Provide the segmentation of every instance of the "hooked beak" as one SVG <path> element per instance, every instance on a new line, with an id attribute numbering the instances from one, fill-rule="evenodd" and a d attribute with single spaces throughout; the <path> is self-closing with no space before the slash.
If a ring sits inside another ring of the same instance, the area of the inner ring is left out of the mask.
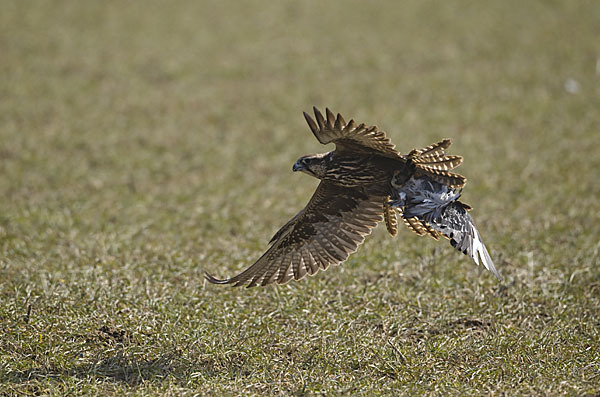
<path id="1" fill-rule="evenodd" d="M 292 170 L 295 172 L 303 170 L 303 164 L 299 161 L 297 161 L 293 166 Z"/>

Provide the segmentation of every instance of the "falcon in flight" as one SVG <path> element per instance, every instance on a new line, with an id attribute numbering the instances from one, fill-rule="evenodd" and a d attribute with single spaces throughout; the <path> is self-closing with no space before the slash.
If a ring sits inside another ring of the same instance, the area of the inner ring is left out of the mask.
<path id="1" fill-rule="evenodd" d="M 301 156 L 293 166 L 293 172 L 300 171 L 321 180 L 308 205 L 272 236 L 268 250 L 252 265 L 236 276 L 226 279 L 217 279 L 206 272 L 205 277 L 211 283 L 250 287 L 275 283 L 283 284 L 293 279 L 297 280 L 344 261 L 353 253 L 377 224 L 383 219 L 391 236 L 397 235 L 397 214 L 406 226 L 419 235 L 428 235 L 437 240 L 442 236 L 450 241 L 451 245 L 483 266 L 501 279 L 468 211 L 472 208 L 458 200 L 467 178 L 450 171 L 461 164 L 462 157 L 444 153 L 452 141 L 446 139 L 419 150 L 413 150 L 405 155 L 399 153 L 384 132 L 375 127 L 344 120 L 340 114 L 334 115 L 328 108 L 324 115 L 314 107 L 315 120 L 304 112 L 305 119 L 320 144 L 334 143 L 336 148 L 332 152 Z"/>

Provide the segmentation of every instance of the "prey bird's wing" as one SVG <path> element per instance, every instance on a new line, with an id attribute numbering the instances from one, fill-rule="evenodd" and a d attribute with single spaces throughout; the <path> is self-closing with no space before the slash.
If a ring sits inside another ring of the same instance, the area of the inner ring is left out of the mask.
<path id="1" fill-rule="evenodd" d="M 336 116 L 327 108 L 325 117 L 315 106 L 314 109 L 315 119 L 306 113 L 303 114 L 311 130 L 321 144 L 335 143 L 337 152 L 375 153 L 381 156 L 387 157 L 399 160 L 405 160 L 405 156 L 402 156 L 396 149 L 384 132 L 379 130 L 376 126 L 367 126 L 364 124 L 356 124 L 353 119 L 347 123 L 339 113 Z"/>
<path id="2" fill-rule="evenodd" d="M 384 204 L 387 200 L 387 196 L 371 195 L 362 190 L 338 186 L 328 182 L 322 181 L 306 207 L 302 210 L 276 233 L 271 240 L 272 245 L 252 266 L 232 278 L 221 280 L 207 274 L 205 276 L 209 282 L 217 284 L 232 284 L 236 286 L 246 285 L 249 287 L 274 283 L 283 284 L 292 279 L 299 280 L 307 274 L 314 275 L 320 269 L 327 269 L 329 265 L 341 263 L 358 248 L 365 238 L 383 217 Z"/>
<path id="3" fill-rule="evenodd" d="M 473 219 L 467 211 L 470 207 L 457 200 L 447 205 L 439 217 L 431 222 L 431 226 L 449 239 L 452 246 L 474 260 L 477 265 L 481 264 L 495 275 L 499 280 L 503 279 L 495 267 L 493 262 L 474 223 Z"/>
<path id="4" fill-rule="evenodd" d="M 406 183 L 396 188 L 395 199 L 389 203 L 393 208 L 398 208 L 406 225 L 417 234 L 422 235 L 428 234 L 437 240 L 440 234 L 449 239 L 452 246 L 474 260 L 477 265 L 481 264 L 501 280 L 502 278 L 496 269 L 471 216 L 467 212 L 471 207 L 459 201 L 461 192 L 437 181 L 429 176 L 418 176 L 414 175 Z"/>

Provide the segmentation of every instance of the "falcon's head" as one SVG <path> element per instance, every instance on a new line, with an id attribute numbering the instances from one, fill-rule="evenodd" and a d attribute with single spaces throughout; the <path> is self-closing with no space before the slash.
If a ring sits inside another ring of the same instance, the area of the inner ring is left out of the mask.
<path id="1" fill-rule="evenodd" d="M 331 152 L 327 153 L 315 154 L 301 156 L 293 166 L 293 172 L 300 171 L 319 179 L 323 178 L 326 174 L 327 170 L 327 164 L 331 157 Z"/>

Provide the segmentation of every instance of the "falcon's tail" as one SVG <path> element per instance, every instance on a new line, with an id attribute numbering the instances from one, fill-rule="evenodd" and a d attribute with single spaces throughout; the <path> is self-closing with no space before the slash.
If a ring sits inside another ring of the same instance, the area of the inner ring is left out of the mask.
<path id="1" fill-rule="evenodd" d="M 447 138 L 424 148 L 420 149 L 414 149 L 408 153 L 407 158 L 417 167 L 417 175 L 426 175 L 430 178 L 438 182 L 454 188 L 462 188 L 466 183 L 466 177 L 449 171 L 459 166 L 462 162 L 462 157 L 457 155 L 448 155 L 444 152 L 451 144 L 451 140 Z"/>

